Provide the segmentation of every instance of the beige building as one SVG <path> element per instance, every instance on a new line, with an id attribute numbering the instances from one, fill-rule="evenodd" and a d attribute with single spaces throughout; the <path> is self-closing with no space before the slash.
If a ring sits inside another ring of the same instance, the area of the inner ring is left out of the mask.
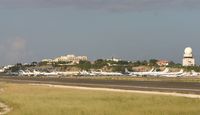
<path id="1" fill-rule="evenodd" d="M 67 56 L 62 56 L 58 57 L 53 60 L 55 62 L 62 62 L 60 61 L 65 62 L 70 62 L 78 64 L 80 61 L 87 61 L 88 60 L 87 56 L 81 56 L 69 55 L 65 55 Z"/>
<path id="2" fill-rule="evenodd" d="M 194 66 L 195 64 L 195 60 L 193 56 L 192 49 L 193 48 L 188 47 L 186 48 L 185 49 L 183 59 L 183 64 L 181 65 L 186 66 Z"/>
<path id="3" fill-rule="evenodd" d="M 168 66 L 170 62 L 166 60 L 159 60 L 156 62 L 158 66 Z"/>

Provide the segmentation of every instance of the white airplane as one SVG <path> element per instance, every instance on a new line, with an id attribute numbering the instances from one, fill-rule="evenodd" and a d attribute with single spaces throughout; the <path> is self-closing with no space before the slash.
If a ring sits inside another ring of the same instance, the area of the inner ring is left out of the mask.
<path id="1" fill-rule="evenodd" d="M 15 65 L 8 65 L 3 67 L 4 69 L 8 69 L 14 66 Z"/>
<path id="2" fill-rule="evenodd" d="M 131 76 L 144 76 L 149 75 L 153 73 L 155 69 L 153 67 L 150 71 L 146 72 L 129 72 L 126 67 L 125 72 L 125 73 Z"/>
<path id="3" fill-rule="evenodd" d="M 74 71 L 70 72 L 72 71 L 68 71 L 66 72 L 57 72 L 58 75 L 66 76 L 71 75 L 77 75 L 81 72 L 77 71 Z"/>
<path id="4" fill-rule="evenodd" d="M 183 76 L 184 72 L 184 70 L 182 69 L 178 72 L 171 72 L 163 74 L 160 76 L 167 77 L 179 77 Z"/>
<path id="5" fill-rule="evenodd" d="M 129 75 L 134 76 L 154 76 L 169 77 L 177 77 L 182 76 L 183 72 L 184 72 L 182 68 L 179 72 L 169 72 L 169 70 L 167 67 L 164 71 L 160 72 L 156 72 L 155 73 L 154 68 L 148 72 L 129 72 Z M 128 72 L 127 69 L 126 72 Z"/>
<path id="6" fill-rule="evenodd" d="M 192 74 L 189 76 L 195 76 L 193 77 L 197 76 L 200 76 L 200 73 L 199 72 L 195 72 L 193 69 L 190 74 Z"/>
<path id="7" fill-rule="evenodd" d="M 168 73 L 169 71 L 169 69 L 167 68 L 163 71 L 159 72 L 155 71 L 156 72 L 152 71 L 154 72 L 149 72 L 149 75 L 152 76 L 161 76 Z"/>
<path id="8" fill-rule="evenodd" d="M 42 72 L 34 70 L 32 71 L 34 72 L 30 72 L 29 70 L 24 71 L 22 70 L 19 71 L 19 76 L 55 76 L 59 74 L 56 72 Z"/>
<path id="9" fill-rule="evenodd" d="M 100 76 L 120 76 L 125 75 L 119 72 L 105 72 L 101 71 L 99 72 L 95 71 L 91 71 L 92 76 L 93 75 Z"/>
<path id="10" fill-rule="evenodd" d="M 122 76 L 124 74 L 117 72 L 101 72 L 100 75 L 105 76 Z"/>
<path id="11" fill-rule="evenodd" d="M 79 75 L 84 76 L 94 76 L 97 75 L 90 72 L 85 71 L 81 71 L 79 74 Z"/>
<path id="12" fill-rule="evenodd" d="M 28 71 L 30 70 L 22 71 L 24 70 L 19 70 L 18 75 L 21 76 L 33 76 L 34 75 L 33 72 Z"/>
<path id="13" fill-rule="evenodd" d="M 0 68 L 0 73 L 2 73 L 6 70 L 3 68 L 1 70 Z"/>
<path id="14" fill-rule="evenodd" d="M 82 76 L 86 76 L 90 75 L 90 73 L 86 71 L 82 71 L 78 74 Z"/>
<path id="15" fill-rule="evenodd" d="M 17 72 L 7 72 L 6 75 L 10 75 L 17 76 L 20 74 Z"/>
<path id="16" fill-rule="evenodd" d="M 4 71 L 6 70 L 14 66 L 15 65 L 9 65 L 5 66 L 0 69 L 0 73 L 6 72 Z"/>
<path id="17" fill-rule="evenodd" d="M 41 75 L 48 76 L 57 76 L 58 74 L 58 72 L 42 72 Z"/>
<path id="18" fill-rule="evenodd" d="M 101 76 L 102 75 L 102 71 L 98 72 L 100 71 L 91 71 L 90 73 L 96 76 Z"/>
<path id="19" fill-rule="evenodd" d="M 42 72 L 34 70 L 33 69 L 33 73 L 31 73 L 35 76 L 40 76 L 44 75 L 45 72 Z"/>

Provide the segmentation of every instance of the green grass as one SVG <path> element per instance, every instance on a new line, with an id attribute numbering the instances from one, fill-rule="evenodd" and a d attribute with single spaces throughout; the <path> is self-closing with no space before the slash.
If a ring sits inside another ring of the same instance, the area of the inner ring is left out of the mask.
<path id="1" fill-rule="evenodd" d="M 140 94 L 128 93 L 122 93 L 99 91 L 92 91 L 72 89 L 56 88 L 49 87 L 43 86 L 32 86 L 24 84 L 23 85 L 19 84 L 12 84 L 0 83 L 0 88 L 3 87 L 5 91 L 0 96 L 0 102 L 4 102 L 14 109 L 8 115 L 199 115 L 200 111 L 200 99 L 192 99 L 180 97 L 176 97 L 153 95 Z"/>

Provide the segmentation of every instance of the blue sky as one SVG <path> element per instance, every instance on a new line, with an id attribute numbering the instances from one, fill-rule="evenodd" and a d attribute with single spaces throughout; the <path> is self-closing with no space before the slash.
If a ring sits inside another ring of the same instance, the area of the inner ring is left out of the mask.
<path id="1" fill-rule="evenodd" d="M 44 58 L 53 58 L 57 56 L 66 54 L 87 55 L 92 60 L 99 58 L 108 58 L 113 56 L 128 60 L 141 60 L 154 58 L 161 59 L 166 59 L 181 63 L 184 48 L 190 46 L 193 48 L 195 57 L 198 64 L 200 61 L 200 45 L 199 47 L 200 39 L 200 13 L 200 3 L 196 0 L 148 0 L 83 0 L 31 0 L 2 0 L 0 3 L 0 55 L 0 65 L 9 64 L 13 64 L 19 62 L 25 62 L 38 61 Z"/>

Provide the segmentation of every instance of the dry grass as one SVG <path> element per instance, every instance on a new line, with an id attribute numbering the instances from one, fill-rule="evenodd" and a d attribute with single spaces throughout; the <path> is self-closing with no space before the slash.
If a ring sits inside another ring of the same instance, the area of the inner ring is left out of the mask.
<path id="1" fill-rule="evenodd" d="M 0 106 L 0 112 L 4 111 L 3 110 L 2 106 L 1 108 Z"/>
<path id="2" fill-rule="evenodd" d="M 200 100 L 196 99 L 193 99 L 178 97 L 163 96 L 153 95 L 135 94 L 131 93 L 121 93 L 101 91 L 97 91 L 77 90 L 71 89 L 53 88 L 42 86 L 35 86 L 14 84 L 10 84 L 0 83 L 0 87 L 4 87 L 4 92 L 0 96 L 0 101 L 4 102 L 13 108 L 13 109 L 10 115 L 199 115 L 200 111 Z"/>
<path id="3" fill-rule="evenodd" d="M 107 77 L 105 76 L 101 77 L 77 77 L 80 79 L 89 79 L 104 80 L 124 80 L 128 81 L 126 80 L 131 81 L 162 81 L 177 82 L 195 82 L 200 83 L 200 77 L 173 77 L 175 78 L 171 77 L 173 78 L 161 77 L 137 77 L 123 76 L 124 77 L 120 76 L 114 76 L 116 77 L 110 76 Z"/>

